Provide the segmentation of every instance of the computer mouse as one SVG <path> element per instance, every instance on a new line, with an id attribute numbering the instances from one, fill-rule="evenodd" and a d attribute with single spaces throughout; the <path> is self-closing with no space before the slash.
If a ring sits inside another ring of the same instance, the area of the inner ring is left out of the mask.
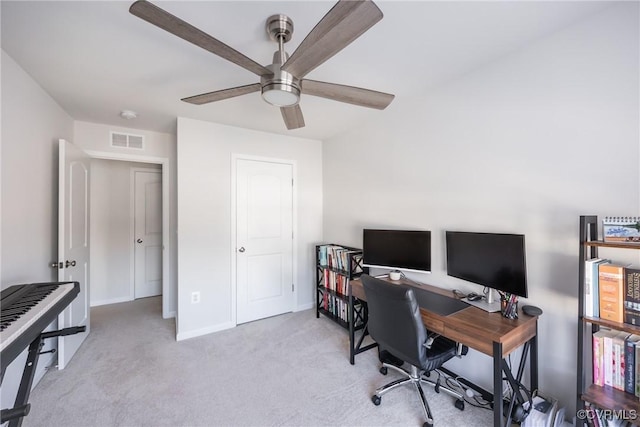
<path id="1" fill-rule="evenodd" d="M 468 294 L 467 296 L 467 300 L 472 301 L 477 301 L 483 298 L 482 297 L 482 296 L 478 294 L 471 292 L 473 293 Z"/>

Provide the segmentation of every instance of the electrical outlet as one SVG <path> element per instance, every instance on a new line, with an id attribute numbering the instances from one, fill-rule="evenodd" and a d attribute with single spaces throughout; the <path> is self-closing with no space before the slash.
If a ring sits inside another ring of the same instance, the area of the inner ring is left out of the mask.
<path id="1" fill-rule="evenodd" d="M 200 302 L 200 292 L 192 292 L 191 297 L 191 302 L 192 304 L 196 304 Z"/>

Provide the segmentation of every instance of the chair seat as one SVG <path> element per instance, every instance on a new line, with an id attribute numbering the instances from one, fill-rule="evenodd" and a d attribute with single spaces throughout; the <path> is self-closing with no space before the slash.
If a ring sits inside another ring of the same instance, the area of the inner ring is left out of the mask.
<path id="1" fill-rule="evenodd" d="M 424 361 L 427 362 L 418 368 L 428 372 L 438 368 L 444 364 L 447 361 L 455 356 L 457 351 L 456 343 L 453 341 L 443 337 L 439 337 L 434 340 L 429 349 L 429 357 Z"/>

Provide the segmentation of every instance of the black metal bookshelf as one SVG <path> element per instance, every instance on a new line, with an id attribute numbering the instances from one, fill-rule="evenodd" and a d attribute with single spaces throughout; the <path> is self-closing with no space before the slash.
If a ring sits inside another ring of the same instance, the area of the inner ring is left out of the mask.
<path id="1" fill-rule="evenodd" d="M 368 315 L 366 303 L 351 295 L 349 282 L 364 273 L 368 273 L 368 269 L 362 265 L 362 249 L 336 244 L 322 244 L 315 247 L 316 281 L 316 317 L 319 318 L 321 314 L 348 330 L 352 336 L 356 331 L 365 329 Z"/>

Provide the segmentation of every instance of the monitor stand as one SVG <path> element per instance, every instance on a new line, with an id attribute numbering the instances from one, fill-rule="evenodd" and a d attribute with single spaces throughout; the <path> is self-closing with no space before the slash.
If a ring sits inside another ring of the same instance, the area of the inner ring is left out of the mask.
<path id="1" fill-rule="evenodd" d="M 500 300 L 495 301 L 488 303 L 484 298 L 480 300 L 474 301 L 470 301 L 465 298 L 461 300 L 483 310 L 491 313 L 493 312 L 497 312 L 501 311 L 501 305 Z"/>

